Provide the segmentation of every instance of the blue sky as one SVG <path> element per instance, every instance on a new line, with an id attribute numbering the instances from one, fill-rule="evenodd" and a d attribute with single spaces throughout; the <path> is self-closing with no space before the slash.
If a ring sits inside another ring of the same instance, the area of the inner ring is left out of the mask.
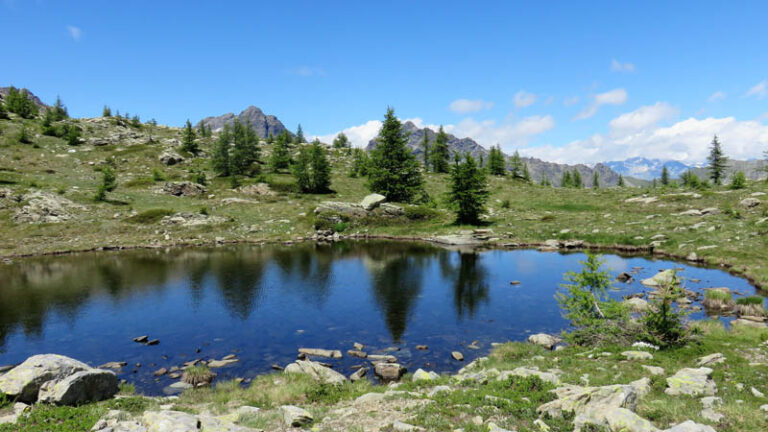
<path id="1" fill-rule="evenodd" d="M 721 133 L 727 151 L 737 158 L 758 157 L 768 145 L 768 33 L 765 29 L 768 2 L 648 2 L 489 2 L 186 2 L 176 1 L 134 2 L 0 0 L 0 37 L 4 42 L 0 84 L 28 87 L 47 102 L 60 95 L 74 116 L 99 116 L 103 105 L 172 125 L 255 106 L 279 117 L 292 130 L 300 122 L 307 133 L 327 139 L 344 128 L 357 144 L 372 136 L 387 106 L 394 106 L 399 117 L 430 125 L 444 124 L 454 134 L 473 137 L 485 146 L 499 143 L 506 150 L 558 161 L 591 162 L 639 156 L 701 161 L 712 133 Z"/>

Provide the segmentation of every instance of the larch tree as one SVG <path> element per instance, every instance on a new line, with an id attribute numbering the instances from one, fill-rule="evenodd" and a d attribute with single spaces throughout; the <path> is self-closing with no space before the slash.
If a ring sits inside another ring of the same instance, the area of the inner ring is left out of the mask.
<path id="1" fill-rule="evenodd" d="M 290 137 L 286 131 L 282 131 L 277 137 L 272 144 L 272 151 L 270 156 L 269 163 L 271 170 L 275 172 L 282 170 L 288 169 L 290 165 L 291 159 L 289 147 Z"/>
<path id="2" fill-rule="evenodd" d="M 721 143 L 715 134 L 710 146 L 710 153 L 707 159 L 709 163 L 708 166 L 709 176 L 715 185 L 720 185 L 725 177 L 725 170 L 726 172 L 728 158 L 724 154 Z"/>
<path id="3" fill-rule="evenodd" d="M 504 176 L 506 173 L 506 165 L 505 161 L 504 156 L 499 145 L 491 148 L 489 152 L 488 164 L 488 168 L 489 172 L 493 175 L 500 176 Z"/>
<path id="4" fill-rule="evenodd" d="M 478 165 L 473 157 L 467 153 L 462 162 L 457 155 L 453 166 L 451 170 L 451 183 L 448 195 L 449 201 L 455 208 L 457 219 L 457 223 L 476 224 L 480 223 L 480 216 L 484 211 L 486 202 L 489 196 L 488 186 L 484 171 Z"/>
<path id="5" fill-rule="evenodd" d="M 419 163 L 406 146 L 407 138 L 400 121 L 395 115 L 393 108 L 388 108 L 385 118 L 376 141 L 376 146 L 371 152 L 371 158 L 368 170 L 368 187 L 372 192 L 384 195 L 389 201 L 400 202 L 411 202 L 423 189 L 423 179 Z"/>
<path id="6" fill-rule="evenodd" d="M 200 150 L 198 144 L 196 140 L 196 134 L 189 119 L 187 119 L 183 132 L 182 137 L 182 142 L 181 149 L 193 155 L 198 155 Z"/>
<path id="7" fill-rule="evenodd" d="M 431 153 L 431 164 L 434 172 L 439 173 L 446 173 L 449 171 L 450 163 L 450 150 L 448 146 L 448 136 L 441 124 L 435 138 Z"/>
<path id="8" fill-rule="evenodd" d="M 670 183 L 670 176 L 669 171 L 666 165 L 664 165 L 662 171 L 660 181 L 663 186 L 668 186 Z"/>

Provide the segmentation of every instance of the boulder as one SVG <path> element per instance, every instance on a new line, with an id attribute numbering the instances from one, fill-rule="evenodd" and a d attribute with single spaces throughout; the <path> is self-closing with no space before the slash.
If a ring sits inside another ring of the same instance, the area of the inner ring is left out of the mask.
<path id="1" fill-rule="evenodd" d="M 545 372 L 541 371 L 536 367 L 532 367 L 528 368 L 524 367 L 519 367 L 511 371 L 502 371 L 497 378 L 497 380 L 502 381 L 508 380 L 512 376 L 524 377 L 531 376 L 536 376 L 543 381 L 552 383 L 559 386 L 560 382 L 558 376 L 552 372 Z"/>
<path id="2" fill-rule="evenodd" d="M 405 215 L 405 210 L 401 207 L 397 205 L 389 203 L 383 203 L 379 206 L 382 215 L 390 217 L 397 217 Z"/>
<path id="3" fill-rule="evenodd" d="M 697 364 L 699 366 L 709 366 L 726 362 L 726 357 L 721 353 L 716 353 L 705 356 L 698 359 Z"/>
<path id="4" fill-rule="evenodd" d="M 739 204 L 743 207 L 748 208 L 752 208 L 757 206 L 761 204 L 761 202 L 759 199 L 750 197 L 751 198 L 746 198 L 740 201 Z"/>
<path id="5" fill-rule="evenodd" d="M 372 354 L 367 356 L 367 359 L 372 363 L 384 362 L 387 363 L 395 363 L 397 362 L 397 358 L 395 356 L 391 355 L 380 355 Z"/>
<path id="6" fill-rule="evenodd" d="M 529 336 L 528 342 L 536 344 L 550 350 L 562 340 L 555 336 L 550 335 L 541 333 Z"/>
<path id="7" fill-rule="evenodd" d="M 306 409 L 291 405 L 284 405 L 279 408 L 284 424 L 290 427 L 301 427 L 310 423 L 314 420 L 311 414 Z"/>
<path id="8" fill-rule="evenodd" d="M 657 376 L 663 375 L 666 373 L 664 369 L 660 367 L 654 366 L 642 365 L 642 368 L 647 371 L 652 375 Z"/>
<path id="9" fill-rule="evenodd" d="M 170 151 L 164 151 L 159 157 L 160 162 L 167 166 L 171 166 L 183 162 L 184 158 L 177 153 Z"/>
<path id="10" fill-rule="evenodd" d="M 341 351 L 337 350 L 331 350 L 315 348 L 299 348 L 299 353 L 312 356 L 319 357 L 332 358 L 337 359 L 342 357 Z"/>
<path id="11" fill-rule="evenodd" d="M 195 432 L 199 431 L 198 424 L 198 419 L 194 415 L 183 412 L 166 410 L 160 411 L 145 411 L 142 417 L 142 422 L 148 432 Z"/>
<path id="12" fill-rule="evenodd" d="M 628 283 L 632 281 L 633 280 L 633 276 L 629 273 L 625 272 L 621 272 L 616 278 L 617 281 L 624 283 Z"/>
<path id="13" fill-rule="evenodd" d="M 650 310 L 650 305 L 646 300 L 636 297 L 631 298 L 623 301 L 622 303 L 631 311 L 637 313 L 642 313 L 646 312 Z"/>
<path id="14" fill-rule="evenodd" d="M 296 373 L 308 375 L 316 381 L 327 384 L 336 384 L 345 382 L 347 380 L 345 376 L 338 372 L 323 366 L 318 363 L 307 360 L 297 360 L 297 361 L 288 365 L 285 369 L 284 373 Z"/>
<path id="15" fill-rule="evenodd" d="M 342 216 L 350 218 L 358 218 L 367 216 L 367 212 L 360 204 L 346 202 L 322 201 L 314 211 L 316 215 L 328 217 L 333 216 Z"/>
<path id="16" fill-rule="evenodd" d="M 57 223 L 73 219 L 72 210 L 84 210 L 85 207 L 77 204 L 64 197 L 48 192 L 37 191 L 23 196 L 22 201 L 28 202 L 12 216 L 15 223 Z"/>
<path id="17" fill-rule="evenodd" d="M 683 395 L 698 396 L 702 395 L 711 396 L 717 392 L 716 384 L 711 377 L 713 370 L 705 366 L 700 368 L 684 368 L 680 370 L 674 375 L 666 379 L 667 383 L 667 388 L 664 392 L 670 395 Z"/>
<path id="18" fill-rule="evenodd" d="M 461 352 L 455 351 L 454 350 L 451 354 L 452 358 L 455 360 L 459 361 L 463 361 L 464 360 L 464 356 Z"/>
<path id="19" fill-rule="evenodd" d="M 208 191 L 205 187 L 199 184 L 190 182 L 168 182 L 163 185 L 162 192 L 175 196 L 199 196 L 204 194 Z"/>
<path id="20" fill-rule="evenodd" d="M 370 368 L 366 367 L 362 367 L 356 371 L 352 374 L 349 376 L 350 381 L 355 382 L 365 377 L 370 369 Z"/>
<path id="21" fill-rule="evenodd" d="M 406 368 L 397 363 L 389 363 L 381 362 L 375 364 L 374 369 L 375 374 L 385 381 L 396 381 L 400 379 L 406 372 Z"/>
<path id="22" fill-rule="evenodd" d="M 573 412 L 578 415 L 592 410 L 596 411 L 607 410 L 611 408 L 625 408 L 634 411 L 640 398 L 650 391 L 650 380 L 645 378 L 628 384 L 621 384 L 598 387 L 586 387 L 571 385 L 558 388 L 553 391 L 558 398 L 541 406 L 536 410 L 541 414 L 546 413 L 553 417 L 560 417 L 565 412 Z"/>
<path id="23" fill-rule="evenodd" d="M 361 202 L 360 205 L 367 211 L 372 211 L 385 201 L 387 197 L 376 193 L 367 195 Z"/>
<path id="24" fill-rule="evenodd" d="M 587 410 L 578 414 L 574 420 L 575 430 L 580 430 L 585 424 L 594 425 L 602 427 L 611 432 L 658 432 L 660 431 L 647 420 L 642 418 L 630 409 L 619 407 L 612 407 L 601 409 L 596 408 Z"/>
<path id="25" fill-rule="evenodd" d="M 432 371 L 427 372 L 422 369 L 419 369 L 413 374 L 412 381 L 416 382 L 421 381 L 430 381 L 435 380 L 439 378 L 438 374 Z"/>
<path id="26" fill-rule="evenodd" d="M 35 402 L 38 398 L 38 393 L 42 385 L 50 381 L 58 382 L 78 372 L 89 370 L 92 368 L 86 364 L 71 358 L 54 354 L 42 354 L 33 356 L 0 377 L 0 392 L 21 402 L 30 403 Z"/>
<path id="27" fill-rule="evenodd" d="M 673 427 L 665 430 L 664 432 L 716 432 L 716 430 L 710 426 L 696 423 L 690 420 L 688 420 Z"/>
<path id="28" fill-rule="evenodd" d="M 118 381 L 116 375 L 111 371 L 99 369 L 90 369 L 78 372 L 59 381 L 48 381 L 41 386 L 38 397 L 39 402 L 61 405 L 77 405 L 85 402 L 98 401 L 104 400 L 113 397 L 118 391 Z"/>
<path id="29" fill-rule="evenodd" d="M 649 278 L 642 280 L 641 283 L 646 286 L 656 288 L 664 286 L 669 284 L 673 282 L 675 278 L 676 273 L 674 269 L 667 269 L 659 272 L 655 275 Z"/>

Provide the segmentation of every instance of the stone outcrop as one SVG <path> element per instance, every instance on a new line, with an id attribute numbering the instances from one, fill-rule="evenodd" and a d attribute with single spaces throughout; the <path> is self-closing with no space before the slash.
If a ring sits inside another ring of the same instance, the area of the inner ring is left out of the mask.
<path id="1" fill-rule="evenodd" d="M 711 376 L 713 370 L 705 366 L 700 368 L 684 368 L 680 370 L 672 376 L 667 378 L 667 388 L 664 392 L 670 395 L 709 396 L 714 395 L 717 391 L 716 385 Z"/>
<path id="2" fill-rule="evenodd" d="M 380 194 L 373 193 L 366 196 L 361 202 L 361 206 L 367 211 L 372 211 L 385 201 L 386 197 Z"/>
<path id="3" fill-rule="evenodd" d="M 178 164 L 184 161 L 183 157 L 177 153 L 170 151 L 164 151 L 159 157 L 160 162 L 165 165 L 170 166 Z"/>
<path id="4" fill-rule="evenodd" d="M 168 194 L 175 196 L 199 196 L 204 194 L 208 191 L 205 187 L 199 184 L 190 182 L 168 182 L 163 185 L 162 192 Z"/>
<path id="5" fill-rule="evenodd" d="M 329 384 L 336 384 L 345 382 L 347 378 L 338 372 L 323 366 L 321 364 L 307 360 L 297 360 L 297 361 L 288 365 L 283 372 L 288 373 L 295 373 L 307 375 L 319 382 Z"/>
<path id="6" fill-rule="evenodd" d="M 38 191 L 24 195 L 21 200 L 28 202 L 12 216 L 15 223 L 57 223 L 69 220 L 73 218 L 72 210 L 84 210 L 85 207 L 74 203 L 67 198 L 47 192 Z"/>
<path id="7" fill-rule="evenodd" d="M 31 403 L 39 399 L 43 402 L 62 404 L 77 404 L 83 402 L 101 400 L 111 397 L 118 391 L 117 379 L 113 372 L 99 369 L 92 368 L 86 364 L 64 356 L 53 354 L 43 354 L 30 357 L 24 362 L 0 377 L 0 392 L 5 394 L 22 402 Z"/>
<path id="8" fill-rule="evenodd" d="M 535 334 L 528 337 L 528 342 L 539 345 L 547 349 L 553 349 L 555 345 L 561 342 L 561 339 L 555 336 L 550 335 L 542 333 L 538 333 L 540 334 Z"/>

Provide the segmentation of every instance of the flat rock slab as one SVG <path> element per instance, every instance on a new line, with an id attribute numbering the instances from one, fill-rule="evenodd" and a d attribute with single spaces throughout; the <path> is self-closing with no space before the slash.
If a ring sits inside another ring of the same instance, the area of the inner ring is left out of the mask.
<path id="1" fill-rule="evenodd" d="M 717 388 L 715 383 L 711 377 L 713 370 L 705 366 L 700 368 L 685 368 L 680 370 L 674 375 L 666 379 L 667 383 L 667 388 L 664 392 L 670 395 L 711 396 L 717 392 Z"/>
<path id="2" fill-rule="evenodd" d="M 333 358 L 335 359 L 342 358 L 342 354 L 340 350 L 331 350 L 315 348 L 299 348 L 299 353 L 317 357 Z"/>

